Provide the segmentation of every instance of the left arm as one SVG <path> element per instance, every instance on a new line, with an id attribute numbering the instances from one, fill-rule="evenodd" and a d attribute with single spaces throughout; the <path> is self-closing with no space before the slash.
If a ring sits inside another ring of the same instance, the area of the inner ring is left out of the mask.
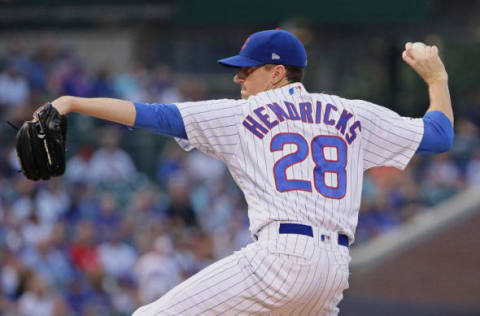
<path id="1" fill-rule="evenodd" d="M 134 102 L 134 104 L 136 111 L 136 116 L 134 124 L 134 127 L 142 128 L 167 136 L 178 137 L 183 139 L 187 139 L 184 123 L 180 112 L 177 106 L 173 104 L 146 104 Z"/>
<path id="2" fill-rule="evenodd" d="M 143 128 L 159 134 L 187 139 L 185 128 L 182 117 L 177 107 L 173 104 L 145 104 L 124 100 L 109 98 L 83 98 L 68 96 L 63 96 L 53 101 L 52 104 L 61 114 L 65 115 L 71 112 L 79 113 L 133 127 Z"/>

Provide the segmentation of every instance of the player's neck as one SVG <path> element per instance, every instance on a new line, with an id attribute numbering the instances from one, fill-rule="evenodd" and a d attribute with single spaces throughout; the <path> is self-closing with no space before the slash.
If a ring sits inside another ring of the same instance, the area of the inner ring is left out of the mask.
<path id="1" fill-rule="evenodd" d="M 280 81 L 277 83 L 272 85 L 271 89 L 276 89 L 284 86 L 290 84 L 290 83 L 286 77 L 284 78 Z"/>

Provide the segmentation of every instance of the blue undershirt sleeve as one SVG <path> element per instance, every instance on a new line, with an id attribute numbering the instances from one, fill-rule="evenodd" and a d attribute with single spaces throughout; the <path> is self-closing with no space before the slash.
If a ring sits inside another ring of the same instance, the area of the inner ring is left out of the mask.
<path id="1" fill-rule="evenodd" d="M 417 150 L 417 153 L 439 153 L 448 151 L 452 145 L 454 137 L 454 132 L 452 124 L 446 115 L 439 111 L 430 111 L 425 114 L 423 118 L 424 124 L 424 134 L 421 142 Z"/>
<path id="2" fill-rule="evenodd" d="M 134 103 L 136 110 L 136 115 L 134 127 L 139 128 L 146 129 L 153 132 L 167 136 L 180 137 L 178 138 L 188 139 L 185 128 L 182 116 L 176 105 L 172 104 L 146 104 L 135 102 Z"/>

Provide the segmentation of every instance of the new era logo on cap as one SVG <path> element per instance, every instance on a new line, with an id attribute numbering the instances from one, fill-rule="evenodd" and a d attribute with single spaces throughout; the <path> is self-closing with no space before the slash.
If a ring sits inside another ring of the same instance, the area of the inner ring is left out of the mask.
<path id="1" fill-rule="evenodd" d="M 306 67 L 307 63 L 307 58 L 304 46 L 293 34 L 283 30 L 268 30 L 255 33 L 248 37 L 243 45 L 239 54 L 231 57 L 218 60 L 220 64 L 231 67 L 242 67 L 259 66 L 267 64 L 281 64 L 287 66 L 294 66 L 302 68 Z"/>

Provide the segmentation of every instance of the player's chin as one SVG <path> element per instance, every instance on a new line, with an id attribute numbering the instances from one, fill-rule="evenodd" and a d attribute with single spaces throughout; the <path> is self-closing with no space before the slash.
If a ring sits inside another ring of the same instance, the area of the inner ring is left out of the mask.
<path id="1" fill-rule="evenodd" d="M 251 95 L 244 89 L 243 89 L 240 91 L 242 99 L 246 99 Z"/>

